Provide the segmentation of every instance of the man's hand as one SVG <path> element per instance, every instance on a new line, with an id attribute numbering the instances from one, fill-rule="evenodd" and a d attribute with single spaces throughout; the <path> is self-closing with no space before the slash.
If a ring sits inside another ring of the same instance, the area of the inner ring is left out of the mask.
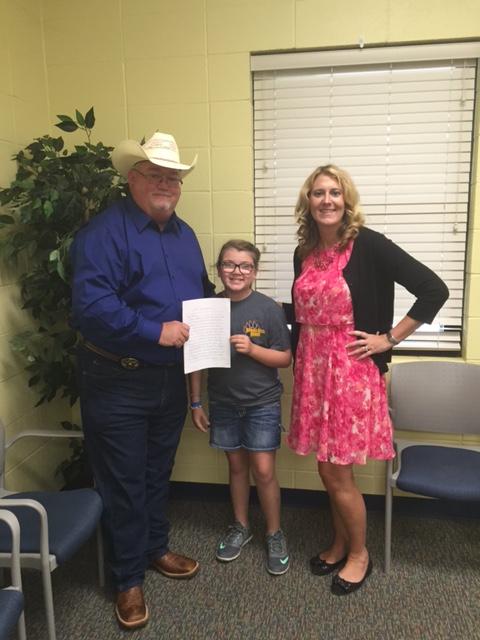
<path id="1" fill-rule="evenodd" d="M 178 321 L 172 321 L 168 322 L 164 322 L 159 341 L 159 345 L 163 346 L 181 348 L 188 339 L 189 337 L 189 325 Z"/>

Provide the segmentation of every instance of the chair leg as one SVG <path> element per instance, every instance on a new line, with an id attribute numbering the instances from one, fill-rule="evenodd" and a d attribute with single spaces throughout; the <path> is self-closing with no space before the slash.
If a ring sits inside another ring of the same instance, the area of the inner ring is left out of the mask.
<path id="1" fill-rule="evenodd" d="M 55 620 L 54 616 L 53 595 L 52 589 L 51 574 L 49 566 L 42 566 L 42 578 L 44 594 L 44 600 L 46 616 L 47 620 L 48 640 L 56 640 Z"/>
<path id="2" fill-rule="evenodd" d="M 385 495 L 385 539 L 384 544 L 385 548 L 384 571 L 386 573 L 390 572 L 391 562 L 391 534 L 392 512 L 392 489 L 390 481 L 393 467 L 392 461 L 388 461 L 387 465 Z"/>
<path id="3" fill-rule="evenodd" d="M 26 640 L 26 635 L 25 620 L 24 613 L 22 612 L 17 625 L 17 634 L 18 640 Z"/>
<path id="4" fill-rule="evenodd" d="M 97 547 L 98 569 L 98 578 L 100 587 L 103 588 L 105 587 L 105 579 L 104 550 L 103 539 L 101 525 L 100 523 L 97 528 L 96 537 L 97 535 Z"/>

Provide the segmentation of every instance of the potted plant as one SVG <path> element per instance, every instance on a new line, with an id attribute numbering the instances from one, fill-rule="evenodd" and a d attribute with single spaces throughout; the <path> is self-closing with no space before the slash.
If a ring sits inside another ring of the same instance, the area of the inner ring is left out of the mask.
<path id="1" fill-rule="evenodd" d="M 56 127 L 65 132 L 84 131 L 86 138 L 84 143 L 75 145 L 72 150 L 67 149 L 63 138 L 46 135 L 36 139 L 14 156 L 17 164 L 16 177 L 8 188 L 0 189 L 0 255 L 9 263 L 19 264 L 20 256 L 27 267 L 21 270 L 19 278 L 23 308 L 29 310 L 35 321 L 35 329 L 22 332 L 11 339 L 12 348 L 24 356 L 26 369 L 30 375 L 28 384 L 38 390 L 40 397 L 36 406 L 59 397 L 68 398 L 72 406 L 78 397 L 74 366 L 75 347 L 78 339 L 76 333 L 69 325 L 71 302 L 70 271 L 68 253 L 75 232 L 91 218 L 124 193 L 124 188 L 110 161 L 111 147 L 91 142 L 91 133 L 95 123 L 93 107 L 84 114 L 76 110 L 75 117 L 60 114 Z M 78 442 L 72 441 L 73 456 L 58 468 L 70 485 L 73 479 L 65 477 L 83 456 L 83 449 Z M 62 425 L 70 429 L 79 427 L 67 421 Z"/>

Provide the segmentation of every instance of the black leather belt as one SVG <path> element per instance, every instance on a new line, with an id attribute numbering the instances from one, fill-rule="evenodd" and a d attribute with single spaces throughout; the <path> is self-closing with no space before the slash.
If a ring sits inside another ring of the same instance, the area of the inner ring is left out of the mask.
<path id="1" fill-rule="evenodd" d="M 135 357 L 127 356 L 120 356 L 107 351 L 84 339 L 81 343 L 83 347 L 92 352 L 119 365 L 125 369 L 134 370 L 139 368 L 152 367 L 170 367 L 177 366 L 177 363 L 168 363 L 156 365 L 154 364 L 143 362 Z"/>

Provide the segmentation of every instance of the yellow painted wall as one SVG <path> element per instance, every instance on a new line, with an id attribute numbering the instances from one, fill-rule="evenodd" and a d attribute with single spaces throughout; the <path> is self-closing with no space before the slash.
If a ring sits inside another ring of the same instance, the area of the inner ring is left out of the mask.
<path id="1" fill-rule="evenodd" d="M 50 0 L 39 2 L 0 0 L 0 18 L 7 14 L 16 32 L 34 28 L 34 42 L 44 42 L 45 68 L 39 62 L 43 55 L 35 55 L 31 41 L 28 46 L 36 60 L 36 73 L 27 66 L 21 69 L 39 87 L 42 118 L 33 128 L 28 117 L 23 119 L 20 136 L 0 127 L 0 146 L 4 140 L 10 151 L 0 147 L 0 181 L 8 170 L 7 155 L 28 137 L 44 132 L 46 120 L 52 124 L 57 113 L 72 113 L 75 107 L 84 112 L 94 104 L 97 118 L 96 136 L 112 146 L 125 137 L 140 138 L 158 129 L 174 133 L 187 163 L 198 152 L 199 165 L 186 181 L 178 212 L 197 230 L 207 263 L 211 266 L 222 241 L 233 236 L 253 239 L 253 171 L 251 81 L 249 69 L 249 52 L 310 48 L 355 46 L 361 38 L 367 45 L 422 42 L 478 37 L 480 5 L 477 0 L 458 0 L 455 4 L 444 0 L 349 0 L 235 0 L 85 0 L 81 3 Z M 183 481 L 227 482 L 227 474 L 223 454 L 209 448 L 205 437 L 186 425 L 173 477 Z M 465 358 L 480 364 L 480 207 L 477 197 L 472 217 L 468 260 Z M 278 456 L 279 477 L 284 487 L 319 488 L 313 455 L 302 459 L 283 447 Z M 372 462 L 357 471 L 361 488 L 368 493 L 383 492 L 383 463 Z M 0 110 L 15 111 L 14 96 L 11 85 L 14 66 L 11 59 L 6 69 L 0 65 Z M 285 384 L 284 413 L 287 421 L 291 387 L 290 372 L 282 372 Z M 476 167 L 473 176 L 474 195 L 478 189 L 480 177 Z M 0 354 L 6 354 L 5 344 L 0 342 Z M 6 48 L 12 58 L 13 44 Z M 0 52 L 5 47 L 0 36 Z M 42 111 L 48 105 L 48 118 Z"/>
<path id="2" fill-rule="evenodd" d="M 0 187 L 8 186 L 15 174 L 15 165 L 11 159 L 12 155 L 35 137 L 48 131 L 50 119 L 48 96 L 48 86 L 44 54 L 43 9 L 40 0 L 0 0 Z M 28 387 L 22 361 L 10 350 L 9 337 L 31 326 L 31 319 L 21 308 L 16 272 L 0 266 L 0 418 L 6 426 L 8 439 L 22 429 L 32 428 L 36 429 L 56 422 L 60 416 L 67 417 L 70 412 L 69 408 L 56 402 L 38 409 L 34 406 L 38 398 Z M 55 485 L 52 471 L 66 455 L 66 444 L 52 445 L 40 440 L 25 440 L 12 448 L 7 467 L 8 471 L 7 486 L 17 489 L 23 489 Z"/>

